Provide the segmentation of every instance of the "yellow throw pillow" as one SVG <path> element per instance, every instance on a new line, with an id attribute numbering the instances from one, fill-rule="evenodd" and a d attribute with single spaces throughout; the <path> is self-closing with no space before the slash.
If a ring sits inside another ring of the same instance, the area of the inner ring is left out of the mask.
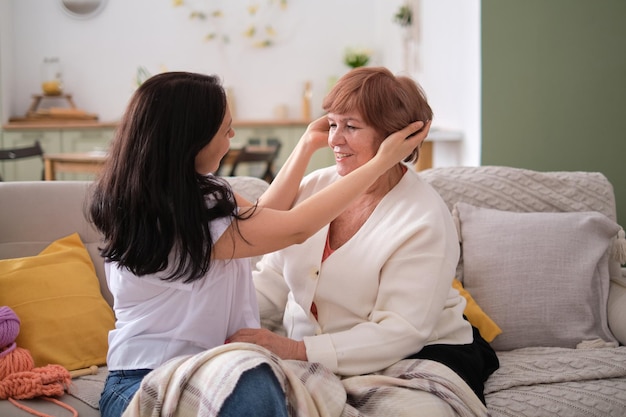
<path id="1" fill-rule="evenodd" d="M 471 324 L 478 329 L 482 337 L 488 342 L 492 342 L 496 336 L 502 333 L 502 331 L 498 325 L 486 314 L 469 293 L 463 287 L 460 281 L 454 278 L 453 283 L 453 287 L 458 290 L 461 295 L 467 300 L 467 304 L 464 313 Z"/>
<path id="2" fill-rule="evenodd" d="M 0 305 L 5 305 L 13 309 L 21 321 L 20 331 L 16 341 L 18 347 L 24 348 L 30 351 L 37 367 L 53 364 L 59 364 L 70 370 L 105 364 L 108 345 L 108 332 L 114 328 L 114 313 L 101 294 L 99 284 L 92 261 L 78 234 L 75 233 L 52 243 L 37 256 L 0 260 Z"/>

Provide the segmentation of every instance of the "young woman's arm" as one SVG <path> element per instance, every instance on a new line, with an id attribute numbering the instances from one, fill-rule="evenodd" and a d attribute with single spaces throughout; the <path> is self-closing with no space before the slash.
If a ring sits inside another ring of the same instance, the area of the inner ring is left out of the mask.
<path id="1" fill-rule="evenodd" d="M 294 201 L 301 181 L 311 158 L 315 151 L 328 146 L 328 140 L 329 124 L 326 116 L 322 116 L 309 124 L 306 130 L 268 188 L 258 200 L 258 206 L 281 210 L 286 210 L 290 208 Z M 253 205 L 239 195 L 235 194 L 239 207 L 247 207 Z"/>
<path id="2" fill-rule="evenodd" d="M 371 160 L 354 171 L 325 188 L 288 211 L 281 211 L 260 207 L 247 219 L 234 222 L 215 244 L 213 255 L 215 259 L 224 259 L 256 256 L 275 251 L 294 244 L 301 243 L 337 216 L 358 196 L 375 182 L 377 178 L 412 152 L 425 138 L 420 134 L 409 137 L 423 126 L 423 122 L 415 122 L 405 128 L 394 133 L 384 140 L 377 153 Z"/>

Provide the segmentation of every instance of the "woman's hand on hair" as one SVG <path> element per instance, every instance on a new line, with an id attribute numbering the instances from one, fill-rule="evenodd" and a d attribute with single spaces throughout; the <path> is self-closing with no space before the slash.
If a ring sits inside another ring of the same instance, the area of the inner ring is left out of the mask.
<path id="1" fill-rule="evenodd" d="M 382 143 L 375 157 L 389 168 L 407 157 L 418 147 L 419 147 L 428 134 L 428 130 L 430 126 L 430 122 L 425 123 L 421 121 L 417 121 L 410 124 L 406 127 L 389 135 Z"/>
<path id="2" fill-rule="evenodd" d="M 325 147 L 328 147 L 329 123 L 326 115 L 325 115 L 311 122 L 308 126 L 303 136 L 303 141 L 314 150 L 321 149 Z"/>
<path id="3" fill-rule="evenodd" d="M 413 163 L 417 162 L 419 155 L 419 151 L 429 132 L 431 125 L 430 119 L 416 134 L 420 139 L 419 143 L 412 153 L 409 159 L 405 159 L 405 162 L 409 162 Z"/>
<path id="4" fill-rule="evenodd" d="M 431 125 L 432 120 L 427 120 L 423 125 L 423 127 L 418 130 L 415 134 L 415 136 L 417 136 L 419 140 L 418 147 L 421 147 L 422 144 L 428 135 Z"/>

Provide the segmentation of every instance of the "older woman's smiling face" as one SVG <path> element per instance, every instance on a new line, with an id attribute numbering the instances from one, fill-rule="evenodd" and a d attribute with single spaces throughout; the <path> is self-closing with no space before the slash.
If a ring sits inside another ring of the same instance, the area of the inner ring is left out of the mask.
<path id="1" fill-rule="evenodd" d="M 358 112 L 351 112 L 345 114 L 329 113 L 328 117 L 330 129 L 328 142 L 334 153 L 338 174 L 344 176 L 372 159 L 377 152 L 381 142 L 379 136 L 373 127 L 367 125 Z"/>

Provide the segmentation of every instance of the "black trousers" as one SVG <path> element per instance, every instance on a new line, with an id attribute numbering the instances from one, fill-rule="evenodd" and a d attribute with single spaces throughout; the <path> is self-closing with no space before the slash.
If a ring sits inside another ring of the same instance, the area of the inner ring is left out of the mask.
<path id="1" fill-rule="evenodd" d="M 493 372 L 499 368 L 499 361 L 495 352 L 486 340 L 482 338 L 478 329 L 472 326 L 473 330 L 474 339 L 471 344 L 459 345 L 446 345 L 442 344 L 425 346 L 418 352 L 406 358 L 409 359 L 427 359 L 439 362 L 447 366 L 460 376 L 471 388 L 482 402 L 486 404 L 484 396 L 484 383 Z"/>

